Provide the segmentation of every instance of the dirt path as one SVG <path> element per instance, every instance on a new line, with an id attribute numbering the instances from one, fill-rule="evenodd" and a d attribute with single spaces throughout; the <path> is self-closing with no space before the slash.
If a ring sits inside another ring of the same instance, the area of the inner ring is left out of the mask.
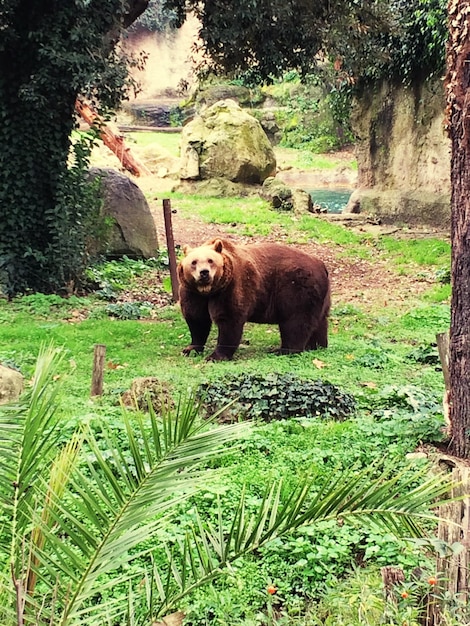
<path id="1" fill-rule="evenodd" d="M 322 259 L 326 264 L 330 272 L 334 302 L 360 306 L 364 310 L 401 304 L 405 301 L 413 300 L 430 287 L 432 280 L 413 275 L 401 276 L 383 260 L 377 257 L 372 261 L 344 256 L 344 249 L 338 246 L 331 246 L 311 241 L 306 244 L 297 244 L 297 246 Z M 229 238 L 241 243 L 253 243 L 263 241 L 274 241 L 287 244 L 287 235 L 280 230 L 267 237 L 249 237 L 239 236 L 227 232 L 223 225 L 205 223 L 195 215 L 189 219 L 185 218 L 176 210 L 172 215 L 172 220 L 175 244 L 196 246 L 207 240 L 218 236 Z M 161 210 L 154 212 L 160 242 L 165 242 L 165 228 Z"/>

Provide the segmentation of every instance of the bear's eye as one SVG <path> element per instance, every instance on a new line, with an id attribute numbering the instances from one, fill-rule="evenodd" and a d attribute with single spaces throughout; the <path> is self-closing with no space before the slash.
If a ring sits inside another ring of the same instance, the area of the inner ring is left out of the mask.
<path id="1" fill-rule="evenodd" d="M 208 261 L 208 262 L 211 266 L 213 264 L 213 260 L 209 258 Z"/>
<path id="2" fill-rule="evenodd" d="M 198 262 L 196 259 L 192 261 L 191 264 L 192 267 L 196 267 Z"/>

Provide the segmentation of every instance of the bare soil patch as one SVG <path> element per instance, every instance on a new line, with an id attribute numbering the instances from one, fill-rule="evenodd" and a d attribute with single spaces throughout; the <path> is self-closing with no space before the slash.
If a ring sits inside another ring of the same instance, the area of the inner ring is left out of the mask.
<path id="1" fill-rule="evenodd" d="M 429 288 L 432 280 L 418 274 L 399 275 L 392 265 L 377 254 L 372 261 L 348 257 L 340 246 L 320 244 L 312 241 L 305 244 L 296 244 L 326 262 L 331 275 L 334 302 L 360 305 L 364 310 L 401 304 L 405 301 L 412 301 Z M 329 168 L 300 170 L 293 167 L 293 151 L 276 149 L 278 164 L 278 177 L 293 185 L 307 176 L 319 187 L 335 188 L 339 186 L 354 187 L 356 172 L 350 167 L 355 155 L 348 150 L 322 156 L 333 165 Z M 187 244 L 194 246 L 215 237 L 228 237 L 244 243 L 253 243 L 270 240 L 290 245 L 284 232 L 280 229 L 271 233 L 269 237 L 246 237 L 236 234 L 236 226 L 229 230 L 223 225 L 205 223 L 195 214 L 189 219 L 182 216 L 174 204 L 172 218 L 175 244 L 180 246 Z M 161 199 L 178 181 L 173 177 L 160 177 L 155 169 L 155 176 L 145 177 L 137 181 L 142 190 L 154 198 L 150 203 L 156 224 L 161 248 L 166 246 L 165 230 Z M 412 231 L 408 229 L 373 223 L 351 223 L 345 224 L 355 232 L 376 236 L 386 233 L 397 237 L 430 236 L 442 236 L 442 233 L 416 229 Z M 151 302 L 151 288 L 148 284 L 143 290 Z"/>
<path id="2" fill-rule="evenodd" d="M 400 275 L 385 261 L 377 256 L 373 261 L 344 256 L 344 250 L 338 246 L 322 244 L 313 241 L 305 244 L 296 244 L 296 246 L 322 259 L 328 267 L 332 283 L 333 302 L 359 305 L 365 310 L 396 305 L 407 300 L 412 301 L 429 288 L 433 281 L 417 275 Z M 280 230 L 272 232 L 268 237 L 248 237 L 228 232 L 224 225 L 203 223 L 196 214 L 189 219 L 182 216 L 176 208 L 172 214 L 172 222 L 175 244 L 181 246 L 185 244 L 196 246 L 210 239 L 217 237 L 229 238 L 241 243 L 258 243 L 264 241 L 269 241 L 292 245 L 287 240 L 287 235 Z M 165 246 L 165 229 L 162 210 L 153 209 L 160 243 Z"/>

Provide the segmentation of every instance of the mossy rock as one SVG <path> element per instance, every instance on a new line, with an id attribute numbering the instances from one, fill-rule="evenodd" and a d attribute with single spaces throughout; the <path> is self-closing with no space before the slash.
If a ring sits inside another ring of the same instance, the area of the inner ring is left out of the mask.
<path id="1" fill-rule="evenodd" d="M 171 394 L 171 387 L 167 382 L 162 381 L 155 377 L 139 377 L 132 381 L 130 389 L 122 394 L 121 401 L 125 406 L 143 411 L 148 411 L 150 403 L 157 415 L 174 407 L 174 401 Z"/>

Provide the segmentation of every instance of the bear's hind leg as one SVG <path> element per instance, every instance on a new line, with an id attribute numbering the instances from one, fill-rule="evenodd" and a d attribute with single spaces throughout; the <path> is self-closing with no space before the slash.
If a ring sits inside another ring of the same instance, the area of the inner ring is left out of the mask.
<path id="1" fill-rule="evenodd" d="M 289 354 L 298 353 L 304 351 L 310 334 L 310 330 L 311 326 L 303 319 L 295 318 L 279 324 L 281 343 L 280 354 Z"/>
<path id="2" fill-rule="evenodd" d="M 305 350 L 315 350 L 319 347 L 328 347 L 328 319 L 325 315 L 311 334 L 309 338 Z"/>

